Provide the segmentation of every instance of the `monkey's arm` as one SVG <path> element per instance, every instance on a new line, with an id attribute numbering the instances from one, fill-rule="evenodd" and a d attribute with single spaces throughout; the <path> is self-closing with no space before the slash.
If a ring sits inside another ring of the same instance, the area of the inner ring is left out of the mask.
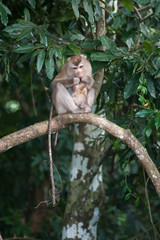
<path id="1" fill-rule="evenodd" d="M 57 78 L 57 77 L 52 81 L 51 85 L 52 83 L 52 87 L 53 87 L 59 83 L 63 84 L 65 88 L 68 88 L 73 86 L 74 85 L 79 83 L 80 81 L 80 79 L 76 77 L 71 79 L 72 78 L 66 78 L 68 79 L 64 78 Z"/>
<path id="2" fill-rule="evenodd" d="M 89 106 L 92 107 L 94 103 L 95 97 L 95 89 L 92 87 L 93 88 L 89 89 L 87 97 L 87 101 Z"/>

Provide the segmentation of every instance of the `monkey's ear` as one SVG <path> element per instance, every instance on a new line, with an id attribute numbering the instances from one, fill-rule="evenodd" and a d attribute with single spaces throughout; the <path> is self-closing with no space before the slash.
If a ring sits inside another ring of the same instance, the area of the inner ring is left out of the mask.
<path id="1" fill-rule="evenodd" d="M 85 58 L 86 59 L 88 57 L 82 54 L 80 56 Z"/>
<path id="2" fill-rule="evenodd" d="M 70 56 L 67 60 L 67 62 L 70 61 L 70 57 L 71 58 Z"/>

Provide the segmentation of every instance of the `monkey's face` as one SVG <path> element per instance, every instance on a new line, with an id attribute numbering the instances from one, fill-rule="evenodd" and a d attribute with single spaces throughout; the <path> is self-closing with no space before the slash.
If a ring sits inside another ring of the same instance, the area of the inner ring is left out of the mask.
<path id="1" fill-rule="evenodd" d="M 84 71 L 83 64 L 81 63 L 77 66 L 73 65 L 72 68 L 73 73 L 74 71 L 75 76 L 79 78 L 83 77 Z"/>
<path id="2" fill-rule="evenodd" d="M 75 77 L 82 78 L 84 74 L 84 68 L 83 59 L 81 55 L 76 55 L 78 56 L 73 56 L 68 59 L 69 68 L 70 68 L 72 72 Z"/>
<path id="3" fill-rule="evenodd" d="M 82 82 L 81 82 L 78 84 L 73 86 L 73 90 L 76 91 L 82 91 L 86 88 L 87 84 Z"/>

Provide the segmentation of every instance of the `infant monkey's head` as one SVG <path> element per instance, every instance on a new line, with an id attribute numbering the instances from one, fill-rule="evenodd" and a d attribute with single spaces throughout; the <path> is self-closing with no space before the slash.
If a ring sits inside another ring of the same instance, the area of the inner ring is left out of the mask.
<path id="1" fill-rule="evenodd" d="M 88 83 L 81 82 L 80 83 L 73 86 L 73 90 L 76 91 L 82 91 L 86 88 L 87 84 Z"/>

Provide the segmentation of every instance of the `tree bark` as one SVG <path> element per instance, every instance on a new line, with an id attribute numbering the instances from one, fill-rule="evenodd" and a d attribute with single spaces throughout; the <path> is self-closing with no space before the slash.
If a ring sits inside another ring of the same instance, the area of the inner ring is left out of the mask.
<path id="1" fill-rule="evenodd" d="M 98 165 L 99 153 L 95 147 L 89 146 L 89 141 L 92 141 L 93 133 L 96 134 L 95 127 L 88 124 L 78 124 L 76 127 L 75 134 L 74 151 L 73 151 L 71 171 L 70 178 L 70 186 L 69 190 L 68 195 L 67 205 L 64 217 L 63 237 L 62 238 L 63 240 L 70 239 L 96 239 L 97 233 L 97 225 L 99 218 L 100 207 L 103 202 L 103 198 L 104 194 L 102 182 L 102 168 Z"/>

